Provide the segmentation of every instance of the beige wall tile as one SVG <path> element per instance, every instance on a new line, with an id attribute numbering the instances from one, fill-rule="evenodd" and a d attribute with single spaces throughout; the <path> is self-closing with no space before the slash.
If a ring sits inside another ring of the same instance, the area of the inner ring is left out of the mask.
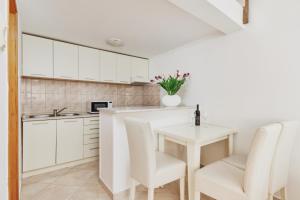
<path id="1" fill-rule="evenodd" d="M 155 86 L 140 86 L 124 85 L 101 83 L 91 83 L 75 81 L 57 80 L 45 80 L 30 78 L 22 78 L 21 85 L 21 97 L 22 113 L 36 113 L 51 112 L 55 109 L 67 107 L 69 112 L 87 112 L 87 102 L 95 100 L 113 101 L 113 106 L 129 106 L 152 105 L 159 105 L 160 101 L 159 94 L 159 87 Z"/>
<path id="2" fill-rule="evenodd" d="M 59 94 L 61 93 L 54 94 L 50 94 L 46 93 L 46 112 L 52 112 L 54 108 L 55 109 L 59 109 L 62 108 L 66 106 L 65 99 L 65 94 Z"/>
<path id="3" fill-rule="evenodd" d="M 32 79 L 31 82 L 31 87 L 32 93 L 45 93 L 45 87 L 46 89 L 45 84 L 46 86 L 45 82 L 46 84 L 45 80 L 36 79 Z"/>
<path id="4" fill-rule="evenodd" d="M 126 104 L 126 99 L 124 95 L 117 95 L 117 103 L 116 101 L 115 106 L 125 106 Z"/>
<path id="5" fill-rule="evenodd" d="M 21 93 L 31 93 L 31 79 L 22 79 L 21 82 Z"/>
<path id="6" fill-rule="evenodd" d="M 144 95 L 143 98 L 143 102 L 145 106 L 159 106 L 160 104 L 160 96 L 158 95 Z"/>
<path id="7" fill-rule="evenodd" d="M 46 80 L 46 84 L 45 82 L 46 88 L 46 93 L 51 94 L 64 94 L 65 92 L 66 86 L 65 88 L 66 81 L 60 80 Z"/>
<path id="8" fill-rule="evenodd" d="M 160 86 L 156 85 L 147 85 L 143 87 L 144 95 L 159 95 L 160 93 Z"/>

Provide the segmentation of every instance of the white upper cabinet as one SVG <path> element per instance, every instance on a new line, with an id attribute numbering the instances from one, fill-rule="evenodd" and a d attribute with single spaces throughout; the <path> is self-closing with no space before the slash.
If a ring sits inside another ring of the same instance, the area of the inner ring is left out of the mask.
<path id="1" fill-rule="evenodd" d="M 62 42 L 54 41 L 54 78 L 71 79 L 73 79 L 77 80 L 78 78 L 78 46 L 76 45 L 71 44 Z"/>
<path id="2" fill-rule="evenodd" d="M 100 56 L 100 81 L 105 82 L 115 82 L 116 80 L 116 76 L 117 58 L 117 54 L 109 52 L 101 51 Z"/>
<path id="3" fill-rule="evenodd" d="M 79 80 L 92 81 L 99 81 L 100 79 L 100 72 L 99 64 L 100 66 L 99 50 L 94 49 L 85 47 L 80 47 L 79 45 Z"/>
<path id="4" fill-rule="evenodd" d="M 22 50 L 23 56 L 23 75 L 25 76 L 40 77 L 53 78 L 53 41 L 51 40 L 33 36 L 23 34 L 23 52 Z"/>
<path id="5" fill-rule="evenodd" d="M 132 61 L 132 82 L 149 82 L 149 64 L 147 59 L 135 58 L 133 56 Z"/>
<path id="6" fill-rule="evenodd" d="M 131 81 L 131 75 L 132 61 L 132 57 L 120 54 L 120 55 L 117 56 L 117 64 L 116 77 L 116 81 L 119 83 L 125 83 L 129 84 Z"/>
<path id="7" fill-rule="evenodd" d="M 133 82 L 149 82 L 149 71 L 148 60 L 106 51 L 85 47 L 63 42 L 46 39 L 39 37 L 23 34 L 23 47 L 22 51 L 23 57 L 23 76 L 47 78 L 64 79 L 101 82 L 129 84 Z"/>

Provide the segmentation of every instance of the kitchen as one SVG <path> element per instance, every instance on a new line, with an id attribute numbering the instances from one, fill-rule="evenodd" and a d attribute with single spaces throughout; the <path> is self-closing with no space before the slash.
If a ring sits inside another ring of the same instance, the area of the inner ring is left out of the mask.
<path id="1" fill-rule="evenodd" d="M 44 200 L 51 199 L 72 200 L 95 199 L 134 200 L 153 199 L 208 200 L 216 199 L 295 200 L 299 197 L 300 176 L 297 169 L 300 165 L 297 133 L 300 116 L 294 111 L 298 109 L 298 58 L 296 45 L 300 29 L 292 23 L 300 6 L 296 3 L 273 2 L 273 7 L 270 0 L 259 3 L 246 0 L 228 0 L 226 4 L 219 1 L 205 0 L 193 1 L 165 0 L 143 1 L 131 0 L 122 2 L 93 0 L 88 3 L 84 1 L 33 0 L 29 1 L 13 0 L 0 0 L 0 31 L 1 95 L 4 99 L 0 108 L 1 118 L 0 167 L 4 169 L 0 174 L 4 179 L 0 184 L 0 200 Z M 283 16 L 282 9 L 287 11 Z M 280 42 L 277 38 L 285 38 Z"/>

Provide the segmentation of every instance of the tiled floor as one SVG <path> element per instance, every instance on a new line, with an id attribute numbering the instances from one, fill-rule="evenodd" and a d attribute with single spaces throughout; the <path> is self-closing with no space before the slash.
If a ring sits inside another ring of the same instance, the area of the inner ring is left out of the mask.
<path id="1" fill-rule="evenodd" d="M 23 180 L 22 189 L 22 200 L 110 200 L 109 195 L 105 191 L 103 187 L 98 180 L 98 166 L 97 162 L 93 162 L 85 164 L 76 167 L 68 168 L 45 174 L 31 177 Z M 155 200 L 178 200 L 178 183 L 173 183 L 165 186 L 164 188 L 155 190 Z M 147 190 L 142 187 L 138 187 L 136 196 L 136 200 L 147 200 Z M 208 200 L 210 199 L 205 197 L 201 200 Z"/>

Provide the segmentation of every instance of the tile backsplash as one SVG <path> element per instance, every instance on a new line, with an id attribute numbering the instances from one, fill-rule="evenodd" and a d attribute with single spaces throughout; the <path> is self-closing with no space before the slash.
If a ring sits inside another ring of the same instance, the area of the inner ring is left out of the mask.
<path id="1" fill-rule="evenodd" d="M 124 85 L 100 83 L 94 83 L 60 80 L 49 80 L 29 78 L 22 78 L 21 87 L 21 92 L 22 112 L 23 114 L 51 112 L 55 109 L 66 107 L 68 108 L 66 112 L 87 112 L 87 102 L 93 100 L 110 100 L 113 102 L 113 106 L 151 106 L 160 105 L 160 90 L 158 86 L 154 85 L 137 86 L 131 85 Z"/>

